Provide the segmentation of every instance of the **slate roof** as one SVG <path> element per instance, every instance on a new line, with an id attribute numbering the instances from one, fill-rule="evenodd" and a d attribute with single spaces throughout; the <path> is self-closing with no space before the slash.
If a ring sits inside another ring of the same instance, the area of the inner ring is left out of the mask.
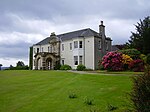
<path id="1" fill-rule="evenodd" d="M 89 28 L 85 29 L 75 31 L 62 34 L 56 36 L 59 38 L 61 39 L 59 40 L 66 41 L 64 40 L 69 40 L 75 38 L 79 37 L 77 38 L 83 37 L 98 36 L 100 36 L 99 33 L 98 33 L 95 31 Z M 34 45 L 43 45 L 48 44 L 51 38 L 49 37 L 45 38 L 45 39 L 41 41 Z"/>

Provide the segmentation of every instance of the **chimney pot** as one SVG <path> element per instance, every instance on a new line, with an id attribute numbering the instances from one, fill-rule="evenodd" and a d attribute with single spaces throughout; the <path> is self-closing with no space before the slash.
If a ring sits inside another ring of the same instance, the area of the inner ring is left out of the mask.
<path id="1" fill-rule="evenodd" d="M 101 21 L 101 25 L 103 25 L 103 21 Z"/>

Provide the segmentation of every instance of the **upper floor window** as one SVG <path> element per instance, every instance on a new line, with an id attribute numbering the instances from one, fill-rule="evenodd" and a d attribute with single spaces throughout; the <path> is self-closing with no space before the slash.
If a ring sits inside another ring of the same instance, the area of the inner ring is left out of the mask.
<path id="1" fill-rule="evenodd" d="M 78 41 L 74 41 L 74 48 L 78 48 Z"/>
<path id="2" fill-rule="evenodd" d="M 48 45 L 48 52 L 50 52 L 50 47 Z"/>
<path id="3" fill-rule="evenodd" d="M 37 53 L 39 53 L 39 48 L 37 48 Z"/>
<path id="4" fill-rule="evenodd" d="M 106 41 L 106 50 L 108 50 L 108 41 Z"/>
<path id="5" fill-rule="evenodd" d="M 42 48 L 42 53 L 43 51 L 43 46 Z"/>
<path id="6" fill-rule="evenodd" d="M 64 51 L 64 44 L 62 44 L 62 51 Z"/>
<path id="7" fill-rule="evenodd" d="M 83 44 L 82 46 L 82 41 L 79 41 L 79 48 L 82 48 Z"/>
<path id="8" fill-rule="evenodd" d="M 72 50 L 72 43 L 70 43 L 70 50 Z"/>
<path id="9" fill-rule="evenodd" d="M 36 49 L 34 47 L 34 53 L 36 53 Z"/>
<path id="10" fill-rule="evenodd" d="M 98 42 L 98 49 L 101 49 L 101 45 L 102 47 L 101 43 L 102 44 L 100 40 Z"/>

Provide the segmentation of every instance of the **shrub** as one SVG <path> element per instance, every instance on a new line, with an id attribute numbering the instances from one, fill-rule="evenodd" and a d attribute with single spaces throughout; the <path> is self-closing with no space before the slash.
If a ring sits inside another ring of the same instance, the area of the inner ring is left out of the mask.
<path id="1" fill-rule="evenodd" d="M 139 59 L 141 53 L 139 53 L 141 52 L 136 49 L 124 49 L 126 50 L 122 50 L 118 51 L 129 56 L 133 59 Z"/>
<path id="2" fill-rule="evenodd" d="M 102 62 L 102 64 L 104 68 L 105 69 L 111 71 L 119 71 L 123 70 L 122 55 L 121 53 L 115 52 L 109 52 L 103 57 Z"/>
<path id="3" fill-rule="evenodd" d="M 80 64 L 81 65 L 78 65 L 76 70 L 81 71 L 85 70 L 87 68 L 85 66 Z"/>
<path id="4" fill-rule="evenodd" d="M 144 62 L 140 59 L 135 60 L 131 61 L 129 65 L 129 69 L 134 71 L 135 72 L 139 72 L 144 71 Z"/>
<path id="5" fill-rule="evenodd" d="M 132 104 L 133 102 L 134 111 L 137 112 L 150 112 L 150 71 L 148 68 L 145 73 L 141 75 L 139 75 L 135 77 L 133 77 L 133 85 L 132 92 L 130 93 Z"/>
<path id="6" fill-rule="evenodd" d="M 66 65 L 62 65 L 60 68 L 60 70 L 71 70 L 72 69 L 71 66 L 64 64 Z"/>
<path id="7" fill-rule="evenodd" d="M 123 54 L 122 55 L 122 59 L 123 67 L 126 71 L 128 68 L 129 63 L 133 60 L 130 56 Z"/>
<path id="8" fill-rule="evenodd" d="M 61 66 L 61 64 L 60 63 L 56 63 L 55 68 L 54 66 L 54 70 L 60 70 Z"/>
<path id="9" fill-rule="evenodd" d="M 146 63 L 150 65 L 150 54 L 148 54 L 146 59 Z"/>

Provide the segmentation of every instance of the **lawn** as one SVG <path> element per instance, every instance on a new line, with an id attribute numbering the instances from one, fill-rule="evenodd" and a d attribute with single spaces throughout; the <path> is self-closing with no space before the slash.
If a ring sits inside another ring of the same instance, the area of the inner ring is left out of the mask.
<path id="1" fill-rule="evenodd" d="M 131 77 L 127 75 L 120 76 L 112 75 L 107 75 L 100 73 L 98 75 L 86 74 L 80 74 L 72 73 L 61 71 L 0 71 L 0 112 L 94 112 L 95 109 L 98 112 L 107 112 L 107 108 L 109 104 L 110 104 L 119 108 L 115 112 L 121 112 L 125 109 L 128 108 L 129 102 L 127 99 L 127 93 L 130 92 L 132 83 L 131 81 Z M 93 105 L 88 105 L 84 102 L 88 100 L 92 101 Z M 76 98 L 69 98 L 69 94 L 70 95 L 74 94 L 78 97 Z"/>

